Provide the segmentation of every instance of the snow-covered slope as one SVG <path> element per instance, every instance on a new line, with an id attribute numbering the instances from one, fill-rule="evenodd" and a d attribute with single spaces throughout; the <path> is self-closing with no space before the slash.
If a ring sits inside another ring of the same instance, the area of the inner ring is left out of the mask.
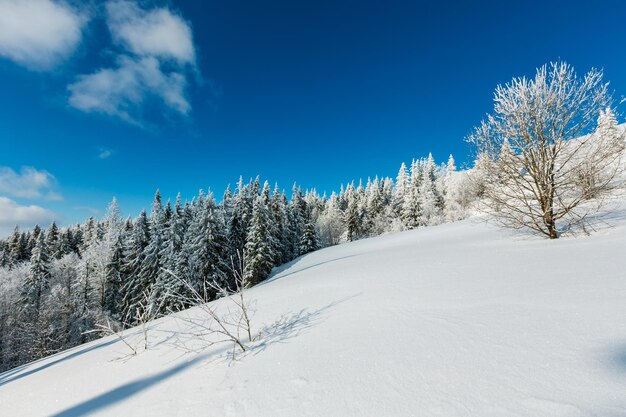
<path id="1" fill-rule="evenodd" d="M 267 282 L 249 291 L 248 297 L 256 302 L 254 323 L 257 328 L 283 318 L 280 326 L 266 333 L 265 340 L 234 362 L 227 357 L 227 346 L 216 346 L 199 354 L 184 354 L 177 346 L 184 340 L 188 324 L 170 316 L 153 323 L 151 349 L 127 360 L 115 360 L 129 351 L 116 337 L 105 338 L 0 375 L 0 416 L 13 416 L 286 416 L 626 416 L 626 226 L 622 224 L 589 237 L 548 241 L 511 235 L 474 221 L 466 221 L 369 239 L 322 250 L 295 261 Z M 138 342 L 137 330 L 130 330 L 129 340 Z"/>

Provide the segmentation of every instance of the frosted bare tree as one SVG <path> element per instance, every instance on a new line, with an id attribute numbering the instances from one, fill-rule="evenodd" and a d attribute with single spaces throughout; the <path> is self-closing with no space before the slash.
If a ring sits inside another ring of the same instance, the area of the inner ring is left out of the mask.
<path id="1" fill-rule="evenodd" d="M 231 343 L 233 347 L 233 356 L 236 350 L 244 353 L 247 349 L 247 344 L 255 341 L 262 335 L 258 334 L 253 335 L 251 320 L 251 304 L 243 294 L 250 285 L 244 256 L 238 253 L 237 260 L 231 259 L 231 266 L 230 270 L 235 288 L 231 289 L 217 281 L 207 281 L 201 290 L 197 290 L 192 284 L 178 276 L 171 271 L 163 268 L 163 271 L 173 276 L 183 284 L 186 290 L 186 294 L 173 294 L 180 299 L 182 304 L 196 306 L 198 314 L 188 311 L 180 314 L 178 318 L 192 325 L 195 331 L 192 335 L 194 341 L 203 340 L 201 349 L 222 343 Z M 207 303 L 210 293 L 216 294 L 217 299 L 211 303 Z M 194 350 L 183 343 L 179 346 L 186 350 Z"/>
<path id="2" fill-rule="evenodd" d="M 538 67 L 534 79 L 515 78 L 508 84 L 498 86 L 495 91 L 494 110 L 466 139 L 475 146 L 478 156 L 482 196 L 480 208 L 491 215 L 496 222 L 503 226 L 516 229 L 529 229 L 553 239 L 576 224 L 584 226 L 590 214 L 600 209 L 609 195 L 624 185 L 622 156 L 624 148 L 623 130 L 617 124 L 611 108 L 612 100 L 601 70 L 593 69 L 579 78 L 571 66 L 563 62 Z"/>
<path id="3" fill-rule="evenodd" d="M 98 323 L 95 324 L 95 329 L 84 332 L 85 334 L 96 333 L 103 337 L 105 336 L 114 335 L 129 348 L 132 353 L 127 356 L 135 356 L 149 348 L 149 324 L 158 317 L 158 313 L 162 307 L 162 305 L 155 306 L 152 301 L 154 298 L 154 290 L 152 286 L 149 290 L 143 290 L 141 301 L 139 301 L 134 314 L 134 323 L 141 333 L 141 342 L 138 344 L 128 340 L 129 333 L 124 333 L 124 328 L 128 328 L 133 327 L 127 322 L 120 322 L 112 321 L 108 316 L 103 315 Z M 122 357 L 121 359 L 126 359 L 126 357 Z"/>

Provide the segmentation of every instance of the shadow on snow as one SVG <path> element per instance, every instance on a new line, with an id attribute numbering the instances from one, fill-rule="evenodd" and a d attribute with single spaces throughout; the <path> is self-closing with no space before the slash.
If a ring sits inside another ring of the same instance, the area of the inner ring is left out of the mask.
<path id="1" fill-rule="evenodd" d="M 102 342 L 86 348 L 80 346 L 73 349 L 74 352 L 67 354 L 68 351 L 64 351 L 18 367 L 12 370 L 7 371 L 0 375 L 0 386 L 16 381 L 30 375 L 44 370 L 65 361 L 87 353 L 116 343 L 118 340 L 114 339 L 104 342 Z M 35 366 L 47 360 L 55 358 L 55 356 L 59 358 L 37 366 Z M 34 368 L 22 372 L 22 371 L 32 366 Z"/>
<path id="2" fill-rule="evenodd" d="M 231 350 L 230 346 L 225 346 L 216 351 L 201 354 L 188 361 L 151 376 L 135 380 L 78 404 L 51 416 L 52 417 L 81 417 L 106 408 L 126 400 L 134 395 L 170 378 L 190 367 L 212 357 L 216 357 Z M 318 323 L 324 313 L 336 306 L 362 294 L 358 293 L 330 303 L 322 308 L 311 311 L 303 310 L 299 312 L 283 316 L 271 325 L 265 326 L 262 330 L 263 338 L 249 347 L 248 354 L 257 355 L 275 343 L 283 343 L 287 340 L 295 337 Z"/>

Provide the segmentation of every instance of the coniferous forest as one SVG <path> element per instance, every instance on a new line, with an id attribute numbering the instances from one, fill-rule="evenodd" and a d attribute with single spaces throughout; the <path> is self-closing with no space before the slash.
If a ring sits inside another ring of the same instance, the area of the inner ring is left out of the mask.
<path id="1" fill-rule="evenodd" d="M 137 217 L 124 219 L 114 198 L 102 220 L 90 218 L 82 224 L 60 228 L 54 222 L 47 227 L 21 231 L 16 228 L 8 239 L 0 242 L 0 370 L 5 370 L 102 336 L 97 325 L 106 322 L 120 329 L 135 325 L 145 316 L 156 317 L 189 307 L 185 293 L 194 289 L 208 301 L 218 296 L 209 284 L 215 282 L 226 288 L 234 288 L 234 270 L 243 268 L 247 281 L 253 285 L 266 279 L 273 268 L 319 248 L 390 232 L 438 224 L 463 218 L 475 194 L 467 179 L 467 172 L 457 171 L 452 156 L 446 164 L 437 165 L 431 155 L 408 166 L 402 164 L 396 179 L 380 178 L 342 186 L 340 192 L 321 196 L 314 190 L 305 191 L 294 185 L 290 194 L 257 178 L 245 184 L 241 178 L 233 191 L 229 186 L 218 202 L 212 193 L 201 192 L 190 201 L 165 201 L 158 190 L 149 211 L 143 210 Z"/>

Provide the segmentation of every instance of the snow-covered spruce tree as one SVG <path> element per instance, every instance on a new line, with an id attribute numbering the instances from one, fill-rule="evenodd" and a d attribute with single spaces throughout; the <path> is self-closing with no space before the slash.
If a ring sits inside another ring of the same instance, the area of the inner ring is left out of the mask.
<path id="1" fill-rule="evenodd" d="M 282 259 L 282 245 L 279 239 L 282 237 L 281 226 L 281 219 L 276 215 L 280 216 L 280 209 L 277 213 L 274 208 L 275 198 L 279 196 L 277 194 L 278 190 L 275 189 L 273 194 L 270 188 L 268 181 L 265 181 L 260 194 L 266 208 L 267 207 L 269 216 L 268 225 L 268 230 L 272 246 L 271 250 L 274 257 L 272 263 L 275 264 L 280 264 Z"/>
<path id="2" fill-rule="evenodd" d="M 19 303 L 20 309 L 19 336 L 21 345 L 25 348 L 26 354 L 26 359 L 30 360 L 42 357 L 49 353 L 47 346 L 48 337 L 46 333 L 47 327 L 41 316 L 43 302 L 45 293 L 49 290 L 51 264 L 50 257 L 43 233 L 40 233 L 31 257 L 29 271 L 23 284 L 21 289 Z"/>
<path id="3" fill-rule="evenodd" d="M 444 215 L 444 221 L 453 221 L 462 219 L 464 215 L 457 193 L 457 180 L 458 174 L 455 161 L 453 155 L 451 154 L 446 165 L 445 173 L 442 179 L 443 183 Z"/>
<path id="4" fill-rule="evenodd" d="M 176 267 L 173 271 L 171 293 L 179 295 L 179 301 L 187 302 L 193 298 L 188 290 L 192 290 L 201 295 L 204 301 L 210 301 L 215 295 L 212 286 L 213 282 L 225 286 L 229 285 L 226 274 L 228 269 L 227 258 L 229 254 L 224 219 L 217 207 L 211 193 L 207 197 L 197 202 L 189 225 L 185 233 L 182 246 Z"/>
<path id="5" fill-rule="evenodd" d="M 443 210 L 443 199 L 437 188 L 437 181 L 436 166 L 432 154 L 429 154 L 421 173 L 421 178 L 418 192 L 420 201 L 418 224 L 424 226 L 435 225 L 442 222 Z"/>
<path id="6" fill-rule="evenodd" d="M 248 235 L 244 255 L 244 260 L 246 267 L 247 280 L 253 285 L 258 283 L 265 279 L 274 265 L 275 254 L 271 251 L 276 245 L 272 241 L 272 237 L 270 227 L 271 216 L 269 210 L 265 204 L 262 196 L 258 196 L 255 200 L 253 210 L 251 226 Z"/>
<path id="7" fill-rule="evenodd" d="M 86 252 L 89 247 L 93 244 L 98 243 L 98 234 L 96 220 L 91 216 L 81 227 L 82 236 L 82 240 L 80 250 L 81 254 L 82 253 Z"/>
<path id="8" fill-rule="evenodd" d="M 162 266 L 161 254 L 164 244 L 165 215 L 162 204 L 160 192 L 158 189 L 155 195 L 151 212 L 149 226 L 150 240 L 143 253 L 143 259 L 139 270 L 138 279 L 138 284 L 142 291 L 133 302 L 135 308 L 142 302 L 145 292 L 150 290 L 155 283 Z M 152 302 L 151 307 L 156 308 L 156 304 Z"/>
<path id="9" fill-rule="evenodd" d="M 361 236 L 362 230 L 362 219 L 358 194 L 354 187 L 353 182 L 346 187 L 345 197 L 347 202 L 347 207 L 345 213 L 344 213 L 346 229 L 346 239 L 350 241 L 358 240 Z"/>
<path id="10" fill-rule="evenodd" d="M 279 245 L 280 243 L 282 257 L 281 263 L 285 263 L 295 258 L 292 242 L 296 239 L 295 233 L 293 226 L 295 223 L 294 217 L 285 191 L 283 189 L 280 196 L 280 206 L 282 221 L 282 234 L 279 240 Z"/>
<path id="11" fill-rule="evenodd" d="M 600 111 L 611 105 L 612 100 L 601 70 L 592 69 L 582 77 L 578 77 L 571 66 L 561 61 L 540 67 L 533 79 L 515 78 L 508 84 L 495 88 L 494 110 L 467 138 L 482 158 L 489 158 L 488 164 L 483 161 L 482 169 L 486 170 L 481 208 L 502 226 L 517 229 L 529 229 L 552 239 L 558 238 L 561 232 L 569 230 L 574 225 L 584 225 L 591 213 L 602 207 L 603 199 L 623 184 L 622 169 L 623 141 L 594 132 Z M 508 142 L 512 153 L 511 157 L 500 158 L 503 144 Z M 586 169 L 584 161 L 592 161 Z"/>
<path id="12" fill-rule="evenodd" d="M 242 184 L 244 179 L 240 178 L 238 184 L 237 189 L 232 198 L 231 205 L 230 215 L 227 219 L 228 223 L 228 236 L 229 256 L 234 258 L 243 252 L 245 247 L 248 229 L 252 211 L 251 202 L 249 195 L 251 186 Z"/>
<path id="13" fill-rule="evenodd" d="M 9 239 L 8 247 L 9 251 L 9 262 L 10 266 L 14 266 L 25 260 L 25 256 L 26 250 L 25 244 L 19 231 L 19 227 L 17 225 Z"/>
<path id="14" fill-rule="evenodd" d="M 286 246 L 283 240 L 285 235 L 285 228 L 287 223 L 286 214 L 287 208 L 277 184 L 275 184 L 269 204 L 271 216 L 271 220 L 274 226 L 273 229 L 273 242 L 275 246 L 273 250 L 275 257 L 274 264 L 278 265 L 287 262 L 286 250 Z"/>
<path id="15" fill-rule="evenodd" d="M 420 192 L 422 180 L 422 161 L 414 160 L 411 165 L 411 173 L 409 182 L 404 192 L 403 203 L 401 209 L 400 216 L 404 225 L 408 229 L 413 229 L 419 226 L 420 224 L 422 205 Z"/>
<path id="16" fill-rule="evenodd" d="M 178 264 L 186 227 L 185 220 L 180 194 L 179 193 L 174 208 L 169 210 L 171 214 L 168 214 L 167 207 L 165 212 L 166 224 L 163 233 L 164 242 L 159 256 L 161 260 L 161 267 L 157 274 L 152 294 L 154 299 L 150 301 L 155 305 L 160 307 L 159 315 L 170 311 L 177 311 L 185 307 L 181 300 L 180 291 L 184 288 L 179 281 L 169 271 L 175 271 Z"/>
<path id="17" fill-rule="evenodd" d="M 305 225 L 301 241 L 300 249 L 300 253 L 303 254 L 309 253 L 319 249 L 317 234 L 316 230 L 315 225 L 311 219 Z"/>
<path id="18" fill-rule="evenodd" d="M 100 307 L 103 314 L 119 318 L 120 312 L 119 298 L 123 283 L 121 273 L 123 250 L 122 228 L 124 223 L 118 206 L 116 198 L 113 198 L 108 208 L 102 223 L 103 236 L 96 244 L 92 245 L 89 251 L 89 257 L 91 257 L 99 278 L 99 291 Z"/>
<path id="19" fill-rule="evenodd" d="M 10 254 L 7 243 L 6 245 L 5 243 L 0 251 L 0 267 L 3 268 L 8 268 L 10 264 Z"/>
<path id="20" fill-rule="evenodd" d="M 122 300 L 123 302 L 122 290 L 124 283 L 123 265 L 124 251 L 124 242 L 121 233 L 110 249 L 106 260 L 105 269 L 103 298 L 102 309 L 105 315 L 112 318 L 117 321 L 122 320 Z"/>
<path id="21" fill-rule="evenodd" d="M 30 267 L 26 282 L 23 284 L 20 301 L 23 309 L 28 317 L 38 318 L 41 302 L 43 294 L 49 287 L 50 273 L 51 264 L 48 249 L 43 234 L 40 234 L 30 260 Z"/>
<path id="22" fill-rule="evenodd" d="M 404 162 L 403 162 L 396 177 L 394 192 L 394 198 L 393 203 L 394 209 L 398 217 L 401 217 L 403 209 L 405 197 L 407 195 L 410 184 L 410 179 L 407 168 Z"/>
<path id="23" fill-rule="evenodd" d="M 71 228 L 67 228 L 63 230 L 60 233 L 57 257 L 58 260 L 64 256 L 73 252 L 77 252 L 77 248 L 74 244 L 74 237 Z"/>
<path id="24" fill-rule="evenodd" d="M 146 211 L 142 210 L 140 214 L 134 221 L 131 230 L 123 235 L 123 253 L 121 269 L 124 277 L 124 283 L 121 291 L 122 295 L 122 321 L 129 324 L 134 323 L 134 315 L 145 290 L 139 278 L 139 274 L 143 260 L 144 252 L 150 241 L 149 228 L 149 222 L 147 216 Z"/>
<path id="25" fill-rule="evenodd" d="M 53 221 L 50 226 L 46 231 L 46 237 L 45 235 L 46 242 L 51 258 L 55 259 L 59 259 L 62 255 L 60 248 L 60 233 L 55 221 Z"/>
<path id="26" fill-rule="evenodd" d="M 300 250 L 300 242 L 306 221 L 306 214 L 307 208 L 301 188 L 294 184 L 292 190 L 292 196 L 288 207 L 290 214 L 290 223 L 289 228 L 290 232 L 289 237 L 289 258 L 293 259 L 301 255 Z"/>

